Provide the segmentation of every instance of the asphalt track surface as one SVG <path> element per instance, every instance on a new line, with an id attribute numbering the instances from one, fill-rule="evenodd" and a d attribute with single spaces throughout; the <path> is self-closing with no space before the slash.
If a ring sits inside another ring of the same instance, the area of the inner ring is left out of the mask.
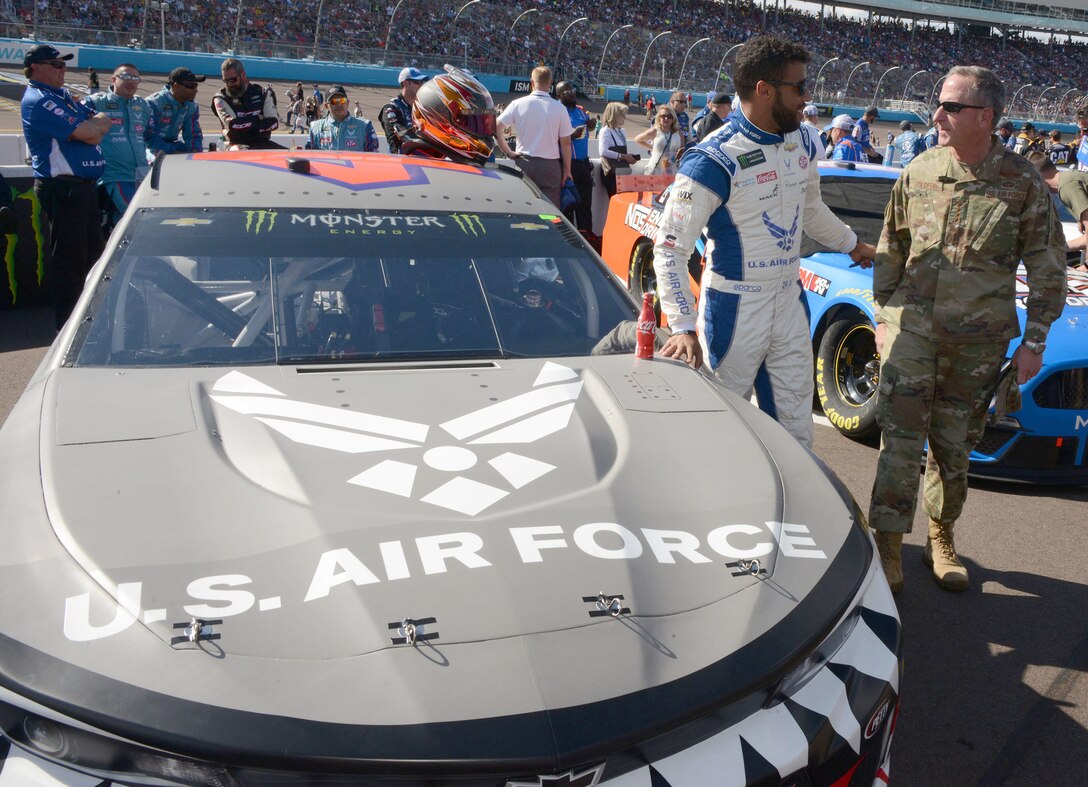
<path id="1" fill-rule="evenodd" d="M 956 531 L 957 545 L 971 574 L 972 586 L 968 593 L 950 594 L 934 585 L 921 559 L 927 525 L 920 512 L 903 548 L 906 589 L 897 599 L 904 627 L 905 658 L 902 700 L 893 749 L 893 785 L 1051 785 L 1088 783 L 1088 545 L 1088 487 L 1042 487 L 975 481 Z M 0 312 L 0 419 L 5 419 L 53 338 L 51 310 L 38 308 Z M 876 446 L 843 438 L 820 417 L 816 430 L 815 450 L 840 476 L 863 506 L 867 503 L 875 472 Z M 348 88 L 371 118 L 392 92 L 387 88 Z M 0 132 L 18 130 L 18 115 L 0 109 Z M 200 104 L 206 107 L 215 81 L 201 87 Z M 644 118 L 632 112 L 630 129 L 645 127 Z M 154 88 L 159 82 L 149 80 L 142 87 Z"/>

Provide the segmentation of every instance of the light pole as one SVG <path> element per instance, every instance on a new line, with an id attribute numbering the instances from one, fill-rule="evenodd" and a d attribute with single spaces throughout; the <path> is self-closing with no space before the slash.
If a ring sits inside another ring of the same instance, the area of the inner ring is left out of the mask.
<path id="1" fill-rule="evenodd" d="M 1033 114 L 1036 119 L 1040 116 L 1040 110 L 1042 99 L 1045 94 L 1051 90 L 1056 90 L 1059 86 L 1057 85 L 1052 85 L 1041 92 L 1037 99 L 1035 107 Z"/>
<path id="2" fill-rule="evenodd" d="M 388 57 L 387 58 L 391 34 L 396 14 L 404 0 L 398 0 L 392 11 L 385 41 L 383 57 L 383 65 L 387 65 Z"/>
<path id="3" fill-rule="evenodd" d="M 240 27 L 242 15 L 244 0 L 238 0 L 238 7 L 233 39 L 233 52 L 236 53 L 239 51 L 239 43 Z"/>
<path id="4" fill-rule="evenodd" d="M 902 101 L 906 102 L 910 83 L 916 77 L 922 74 L 928 73 L 928 70 L 920 70 L 911 75 L 911 76 L 907 81 L 903 92 Z"/>
<path id="5" fill-rule="evenodd" d="M 456 24 L 458 19 L 462 12 L 470 6 L 480 2 L 480 0 L 471 0 L 460 7 L 456 13 L 451 23 L 451 40 L 456 36 Z M 467 40 L 464 44 L 464 56 L 466 69 L 468 65 L 468 57 Z"/>
<path id="6" fill-rule="evenodd" d="M 743 44 L 738 44 L 729 48 L 723 56 L 715 79 L 714 91 L 716 94 L 719 79 L 720 79 L 721 72 L 724 67 L 724 63 L 730 54 Z"/>
<path id="7" fill-rule="evenodd" d="M 674 31 L 666 31 L 655 36 L 649 43 L 645 51 L 638 81 L 636 88 L 641 88 L 641 81 L 645 72 L 645 68 L 650 49 L 657 40 L 667 35 L 671 35 Z"/>
<path id="8" fill-rule="evenodd" d="M 1031 84 L 1026 84 L 1017 90 L 1009 104 L 1008 111 L 1011 117 L 1011 115 L 1015 109 L 1016 101 L 1020 93 L 1025 89 L 1029 87 L 1035 86 Z"/>
<path id="9" fill-rule="evenodd" d="M 314 42 L 312 58 L 315 62 L 317 59 L 321 26 L 321 21 L 323 10 L 324 0 L 320 0 L 316 18 Z"/>
<path id="10" fill-rule="evenodd" d="M 1066 101 L 1070 94 L 1076 92 L 1079 88 L 1071 88 L 1064 93 L 1058 104 L 1057 111 L 1058 112 L 1061 112 L 1065 105 Z M 1056 112 L 1055 117 L 1058 117 Z"/>
<path id="11" fill-rule="evenodd" d="M 870 65 L 870 61 L 864 61 L 853 69 L 850 74 L 843 92 L 843 97 L 845 101 L 848 97 L 849 93 L 849 85 L 852 80 L 853 75 L 862 67 Z"/>
<path id="12" fill-rule="evenodd" d="M 572 27 L 581 22 L 588 21 L 589 17 L 581 17 L 570 22 L 560 35 L 553 64 L 553 68 L 556 73 L 557 78 L 558 77 L 559 67 L 559 58 L 563 41 L 567 33 Z"/>
<path id="13" fill-rule="evenodd" d="M 820 89 L 821 79 L 822 73 L 825 67 L 831 63 L 840 60 L 840 58 L 836 56 L 831 58 L 823 63 L 818 71 L 817 77 L 815 83 L 815 89 L 818 90 Z"/>
<path id="14" fill-rule="evenodd" d="M 520 13 L 514 20 L 510 27 L 507 53 L 509 58 L 511 53 L 510 48 L 513 44 L 514 29 L 517 23 L 524 17 L 529 14 L 538 12 L 538 9 L 530 8 Z"/>
<path id="15" fill-rule="evenodd" d="M 600 82 L 600 76 L 608 47 L 613 37 L 622 30 L 633 27 L 633 24 L 626 24 L 612 32 L 606 41 L 602 54 L 597 74 L 596 80 L 599 85 Z"/>
<path id="16" fill-rule="evenodd" d="M 685 54 L 679 74 L 676 89 L 679 90 L 681 86 L 684 71 L 686 67 L 686 63 L 691 53 L 695 47 L 701 43 L 712 40 L 710 37 L 705 37 L 698 40 L 691 45 Z"/>
<path id="17" fill-rule="evenodd" d="M 931 92 L 931 95 L 927 106 L 932 108 L 937 89 L 943 82 L 948 77 L 946 75 L 937 80 Z"/>
<path id="18" fill-rule="evenodd" d="M 900 70 L 901 66 L 893 66 L 884 72 L 879 79 L 873 97 L 872 105 L 876 107 L 880 87 L 883 80 L 888 74 L 896 70 Z"/>

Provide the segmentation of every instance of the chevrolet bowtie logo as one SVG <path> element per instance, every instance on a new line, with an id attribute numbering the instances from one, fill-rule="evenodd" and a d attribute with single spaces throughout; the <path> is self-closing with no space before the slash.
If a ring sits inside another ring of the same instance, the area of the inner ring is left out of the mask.
<path id="1" fill-rule="evenodd" d="M 182 227 L 188 227 L 211 224 L 213 220 L 193 218 L 186 218 L 165 220 L 160 223 L 163 225 L 172 225 Z"/>
<path id="2" fill-rule="evenodd" d="M 555 469 L 555 465 L 498 446 L 530 444 L 564 429 L 571 418 L 583 384 L 575 370 L 547 361 L 538 373 L 531 390 L 440 423 L 435 431 L 427 424 L 293 400 L 250 376 L 234 370 L 216 381 L 211 398 L 216 404 L 253 418 L 293 442 L 353 455 L 394 451 L 422 450 L 421 462 L 384 459 L 345 479 L 348 484 L 405 498 L 417 498 L 417 475 L 424 465 L 431 478 L 453 475 L 435 487 L 424 489 L 418 500 L 472 517 Z"/>
<path id="3" fill-rule="evenodd" d="M 508 781 L 505 787 L 592 787 L 598 784 L 603 773 L 605 762 L 599 765 L 578 773 L 570 771 L 565 774 L 554 776 L 546 775 L 538 776 L 535 781 Z"/>

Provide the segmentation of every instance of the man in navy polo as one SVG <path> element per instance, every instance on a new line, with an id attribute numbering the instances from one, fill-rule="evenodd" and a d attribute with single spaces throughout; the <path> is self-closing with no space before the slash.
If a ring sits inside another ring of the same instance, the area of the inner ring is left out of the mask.
<path id="1" fill-rule="evenodd" d="M 580 197 L 579 203 L 569 210 L 566 215 L 581 231 L 593 236 L 592 199 L 592 165 L 589 159 L 588 144 L 588 128 L 589 118 L 583 107 L 577 104 L 576 88 L 573 83 L 563 80 L 556 87 L 556 95 L 568 113 L 572 129 L 571 142 L 572 150 L 571 175 Z"/>
<path id="2" fill-rule="evenodd" d="M 47 246 L 50 252 L 47 276 L 58 330 L 64 325 L 81 293 L 86 275 L 102 251 L 103 240 L 100 228 L 96 182 L 103 173 L 105 162 L 99 143 L 112 126 L 109 116 L 76 102 L 64 86 L 67 63 L 74 55 L 63 55 L 50 45 L 39 45 L 29 49 L 24 58 L 24 74 L 29 81 L 21 103 L 22 124 L 35 179 L 34 188 L 46 220 Z"/>

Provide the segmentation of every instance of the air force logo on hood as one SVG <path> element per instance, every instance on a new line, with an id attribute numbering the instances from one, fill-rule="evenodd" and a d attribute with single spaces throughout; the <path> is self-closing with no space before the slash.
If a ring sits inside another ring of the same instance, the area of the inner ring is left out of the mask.
<path id="1" fill-rule="evenodd" d="M 438 425 L 451 439 L 449 444 L 428 448 L 420 458 L 423 464 L 453 476 L 433 489 L 416 489 L 415 479 L 420 462 L 382 459 L 346 479 L 347 483 L 406 498 L 416 497 L 425 503 L 473 516 L 555 469 L 555 466 L 509 450 L 485 461 L 508 485 L 500 487 L 473 477 L 480 458 L 471 446 L 528 445 L 567 427 L 583 385 L 575 370 L 546 361 L 529 392 L 468 413 Z M 241 372 L 232 371 L 216 381 L 211 398 L 219 405 L 253 418 L 294 442 L 349 454 L 380 453 L 423 448 L 432 427 L 426 424 L 297 401 Z"/>

